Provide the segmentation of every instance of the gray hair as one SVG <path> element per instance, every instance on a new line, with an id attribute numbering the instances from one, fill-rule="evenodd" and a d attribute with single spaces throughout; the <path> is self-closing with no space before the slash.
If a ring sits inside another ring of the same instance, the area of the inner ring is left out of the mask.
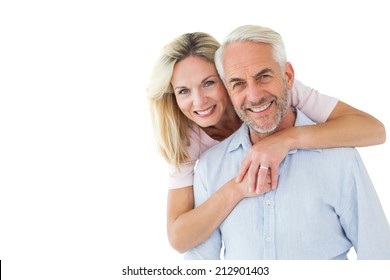
<path id="1" fill-rule="evenodd" d="M 247 41 L 263 43 L 271 44 L 273 49 L 273 55 L 276 62 L 280 65 L 282 70 L 283 70 L 287 61 L 287 56 L 285 48 L 284 43 L 280 34 L 266 27 L 259 26 L 253 25 L 244 25 L 233 30 L 225 39 L 215 54 L 215 62 L 216 68 L 222 80 L 226 86 L 223 66 L 222 61 L 223 53 L 225 49 L 230 43 Z"/>

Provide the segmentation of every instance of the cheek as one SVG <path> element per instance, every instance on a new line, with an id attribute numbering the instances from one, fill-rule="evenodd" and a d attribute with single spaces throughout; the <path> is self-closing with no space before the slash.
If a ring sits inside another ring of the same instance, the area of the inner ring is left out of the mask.
<path id="1" fill-rule="evenodd" d="M 238 94 L 233 94 L 229 96 L 231 97 L 230 98 L 232 103 L 234 107 L 240 107 L 242 102 L 243 102 L 242 97 L 242 95 Z"/>
<path id="2" fill-rule="evenodd" d="M 182 112 L 184 112 L 189 109 L 189 105 L 190 103 L 188 99 L 189 98 L 176 98 L 177 102 L 177 104 L 179 108 Z"/>
<path id="3" fill-rule="evenodd" d="M 225 96 L 221 96 L 220 101 L 221 104 L 225 107 L 226 107 L 229 101 L 229 97 Z"/>
<path id="4" fill-rule="evenodd" d="M 218 91 L 217 97 L 220 102 L 224 104 L 226 104 L 231 101 L 229 101 L 229 96 L 227 92 L 224 88 L 220 88 Z"/>

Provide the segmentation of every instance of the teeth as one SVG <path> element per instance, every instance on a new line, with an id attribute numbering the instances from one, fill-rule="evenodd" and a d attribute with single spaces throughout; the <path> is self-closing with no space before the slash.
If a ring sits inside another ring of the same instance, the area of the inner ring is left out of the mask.
<path id="1" fill-rule="evenodd" d="M 258 113 L 261 112 L 265 110 L 271 106 L 272 102 L 270 103 L 269 103 L 261 107 L 257 108 L 251 108 L 251 111 L 256 112 L 254 113 Z"/>
<path id="2" fill-rule="evenodd" d="M 205 115 L 210 113 L 215 107 L 215 105 L 213 106 L 208 109 L 204 111 L 196 111 L 196 113 L 198 113 L 200 115 Z"/>

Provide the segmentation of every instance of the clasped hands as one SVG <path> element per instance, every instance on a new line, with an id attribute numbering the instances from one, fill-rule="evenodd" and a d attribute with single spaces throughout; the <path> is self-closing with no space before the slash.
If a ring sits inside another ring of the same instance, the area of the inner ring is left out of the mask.
<path id="1" fill-rule="evenodd" d="M 286 156 L 289 150 L 280 138 L 275 136 L 271 135 L 258 142 L 252 146 L 242 163 L 238 174 L 235 180 L 239 185 L 240 187 L 244 189 L 245 196 L 251 196 L 260 195 L 277 188 L 278 183 L 279 169 L 280 164 Z"/>

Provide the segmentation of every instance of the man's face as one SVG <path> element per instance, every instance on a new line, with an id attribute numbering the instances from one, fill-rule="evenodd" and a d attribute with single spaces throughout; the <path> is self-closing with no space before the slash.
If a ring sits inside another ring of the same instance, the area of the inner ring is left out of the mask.
<path id="1" fill-rule="evenodd" d="M 291 64 L 287 63 L 284 71 L 275 60 L 273 56 L 272 46 L 264 43 L 246 42 L 237 42 L 235 43 L 230 43 L 225 49 L 223 56 L 223 64 L 227 86 L 232 102 L 237 113 L 244 122 L 252 129 L 260 133 L 269 133 L 275 131 L 279 126 L 290 105 L 290 98 L 287 91 L 292 88 L 294 74 Z"/>

